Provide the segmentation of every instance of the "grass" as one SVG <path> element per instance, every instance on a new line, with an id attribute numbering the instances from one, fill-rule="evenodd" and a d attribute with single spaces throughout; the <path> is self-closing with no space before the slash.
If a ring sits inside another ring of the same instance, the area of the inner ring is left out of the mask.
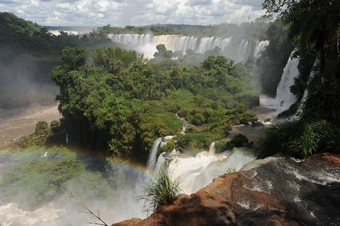
<path id="1" fill-rule="evenodd" d="M 145 189 L 145 194 L 139 198 L 145 200 L 145 206 L 147 211 L 155 211 L 159 209 L 162 205 L 167 205 L 172 203 L 176 200 L 176 196 L 180 191 L 180 189 L 177 181 L 172 181 L 169 176 L 167 170 L 168 163 L 164 165 L 164 166 L 156 176 L 154 181 L 149 184 Z"/>
<path id="2" fill-rule="evenodd" d="M 237 168 L 227 168 L 227 173 L 229 174 L 230 173 L 234 173 L 239 172 L 235 169 Z"/>
<path id="3" fill-rule="evenodd" d="M 340 153 L 340 129 L 323 120 L 311 122 L 301 119 L 301 120 L 285 122 L 276 124 L 264 129 L 256 145 L 255 149 L 256 157 L 263 158 L 277 154 L 299 158 L 305 158 L 317 152 L 327 152 Z"/>

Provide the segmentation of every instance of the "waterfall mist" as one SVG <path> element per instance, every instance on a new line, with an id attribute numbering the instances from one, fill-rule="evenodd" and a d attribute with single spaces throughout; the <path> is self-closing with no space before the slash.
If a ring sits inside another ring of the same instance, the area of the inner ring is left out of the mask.
<path id="1" fill-rule="evenodd" d="M 268 41 L 249 41 L 231 37 L 197 37 L 193 36 L 171 35 L 131 34 L 109 34 L 108 37 L 115 43 L 121 44 L 125 48 L 132 49 L 144 54 L 145 57 L 152 58 L 154 53 L 157 51 L 156 46 L 163 43 L 167 49 L 175 52 L 179 52 L 186 55 L 188 51 L 192 51 L 197 54 L 205 54 L 208 52 L 219 50 L 218 54 L 234 60 L 236 62 L 244 62 L 250 57 L 258 58 L 263 50 L 268 44 Z"/>
<path id="2" fill-rule="evenodd" d="M 0 221 L 2 225 L 86 225 L 90 222 L 94 223 L 98 223 L 98 221 L 79 203 L 86 205 L 88 209 L 97 214 L 98 210 L 102 220 L 109 224 L 134 217 L 145 218 L 149 213 L 143 211 L 144 202 L 137 197 L 143 193 L 145 184 L 152 177 L 138 169 L 118 162 L 113 162 L 97 157 L 71 153 L 60 153 L 48 150 L 46 156 L 43 151 L 33 152 L 27 151 L 24 153 L 0 153 Z M 78 167 L 86 167 L 84 171 L 76 175 L 71 172 L 73 164 L 82 164 Z M 14 172 L 15 168 L 16 170 L 25 169 L 24 178 Z M 34 171 L 31 169 L 39 165 L 39 171 Z M 75 175 L 65 181 L 62 180 L 69 175 Z M 58 180 L 58 174 L 59 171 L 64 172 Z M 10 174 L 14 174 L 13 175 L 11 180 Z M 70 193 L 75 197 L 71 198 Z M 61 164 L 66 165 L 61 168 Z"/>
<path id="3" fill-rule="evenodd" d="M 280 113 L 289 109 L 289 107 L 297 101 L 297 97 L 292 93 L 291 94 L 290 87 L 294 84 L 294 80 L 299 74 L 298 68 L 299 60 L 300 59 L 294 58 L 293 59 L 292 54 L 291 54 L 283 71 L 280 82 L 277 88 L 276 96 L 275 98 L 271 98 L 264 95 L 260 95 L 260 102 L 261 106 L 275 110 L 275 112 L 271 113 L 276 116 Z"/>
<path id="4" fill-rule="evenodd" d="M 52 68 L 58 64 L 58 60 L 54 59 L 48 59 L 48 57 L 42 58 L 38 58 L 28 54 L 21 54 L 13 57 L 10 61 L 6 60 L 0 60 L 0 81 L 1 79 L 0 88 L 0 108 L 5 108 L 5 109 L 21 107 L 36 104 L 49 104 L 53 102 L 58 91 L 57 86 L 50 80 L 49 75 Z"/>

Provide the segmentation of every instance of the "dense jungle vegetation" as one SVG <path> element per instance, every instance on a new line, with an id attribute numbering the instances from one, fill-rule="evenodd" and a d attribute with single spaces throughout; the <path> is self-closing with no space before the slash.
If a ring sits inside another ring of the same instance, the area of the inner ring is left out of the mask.
<path id="1" fill-rule="evenodd" d="M 58 36 L 51 35 L 44 27 L 40 26 L 35 23 L 21 19 L 10 13 L 4 12 L 0 12 L 0 77 L 1 81 L 0 86 L 0 108 L 13 108 L 25 106 L 34 103 L 39 103 L 44 104 L 52 102 L 57 91 L 57 89 L 49 77 L 50 72 L 53 67 L 61 63 L 60 58 L 63 48 L 67 46 L 72 46 L 76 47 L 85 46 L 89 47 L 113 44 L 107 39 L 99 39 L 93 36 L 83 36 L 69 35 L 63 32 Z"/>
<path id="2" fill-rule="evenodd" d="M 54 68 L 51 77 L 60 88 L 60 94 L 56 97 L 60 102 L 59 109 L 63 115 L 62 125 L 65 126 L 72 142 L 122 158 L 132 157 L 145 160 L 153 141 L 158 137 L 168 135 L 179 135 L 178 141 L 179 149 L 189 144 L 197 148 L 207 147 L 214 140 L 224 138 L 228 133 L 231 124 L 250 119 L 253 115 L 247 112 L 247 106 L 258 105 L 258 96 L 254 90 L 253 74 L 242 64 L 235 64 L 230 60 L 223 57 L 209 57 L 199 66 L 186 66 L 174 60 L 163 58 L 161 53 L 155 55 L 162 58 L 158 63 L 149 63 L 135 52 L 123 50 L 118 48 L 99 48 L 91 50 L 83 48 L 72 48 L 68 47 L 63 50 L 62 58 L 63 64 Z M 175 114 L 177 113 L 181 117 L 185 117 L 194 127 L 185 135 L 180 135 L 182 124 Z M 168 51 L 160 47 L 160 51 Z"/>
<path id="3" fill-rule="evenodd" d="M 258 157 L 264 157 L 278 153 L 300 157 L 306 157 L 316 152 L 322 152 L 327 151 L 339 153 L 340 121 L 340 53 L 339 45 L 340 41 L 340 2 L 335 0 L 329 0 L 325 1 L 317 0 L 303 0 L 299 1 L 289 0 L 280 1 L 270 0 L 265 0 L 263 4 L 268 13 L 279 13 L 278 21 L 287 27 L 286 32 L 288 39 L 292 41 L 295 52 L 294 55 L 300 58 L 298 67 L 300 74 L 295 80 L 295 84 L 290 88 L 292 93 L 298 96 L 300 102 L 304 92 L 307 91 L 307 96 L 302 107 L 302 113 L 299 121 L 287 122 L 275 125 L 265 131 L 258 144 Z M 296 111 L 297 106 L 292 106 Z"/>

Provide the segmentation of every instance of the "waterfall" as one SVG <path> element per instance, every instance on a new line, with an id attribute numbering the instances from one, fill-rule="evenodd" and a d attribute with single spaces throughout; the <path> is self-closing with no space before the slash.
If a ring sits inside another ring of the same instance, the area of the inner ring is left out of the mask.
<path id="1" fill-rule="evenodd" d="M 176 112 L 175 116 L 176 115 L 178 119 L 180 119 L 183 125 L 183 127 L 181 133 L 182 134 L 184 135 L 187 127 L 188 126 L 188 122 L 186 121 L 184 117 L 182 119 Z"/>
<path id="2" fill-rule="evenodd" d="M 255 48 L 254 55 L 255 59 L 256 59 L 260 57 L 262 53 L 269 44 L 269 41 L 268 40 L 264 41 L 258 42 Z"/>
<path id="3" fill-rule="evenodd" d="M 169 161 L 168 172 L 173 181 L 179 181 L 179 186 L 185 194 L 191 194 L 206 186 L 211 183 L 213 179 L 226 173 L 231 169 L 238 171 L 245 165 L 255 160 L 255 157 L 250 154 L 246 151 L 241 149 L 231 152 L 226 152 L 218 154 L 213 153 L 214 151 L 214 142 L 210 145 L 209 152 L 203 151 L 194 156 L 190 156 L 174 151 L 170 153 L 163 153 L 159 156 L 155 170 L 157 172 L 168 159 Z"/>
<path id="4" fill-rule="evenodd" d="M 212 142 L 209 148 L 208 155 L 213 156 L 215 153 L 215 142 Z"/>
<path id="5" fill-rule="evenodd" d="M 176 136 L 164 136 L 166 137 L 161 137 L 154 141 L 154 142 L 150 151 L 149 158 L 147 162 L 147 167 L 148 171 L 152 172 L 155 168 L 157 161 L 157 153 L 160 147 L 161 147 L 167 144 L 167 142 L 168 142 Z"/>
<path id="6" fill-rule="evenodd" d="M 299 74 L 298 67 L 299 59 L 297 58 L 292 58 L 292 54 L 291 54 L 283 71 L 280 82 L 277 88 L 276 97 L 274 98 L 270 98 L 263 95 L 260 96 L 260 102 L 261 106 L 266 107 L 271 109 L 275 109 L 274 115 L 276 116 L 280 113 L 289 109 L 289 107 L 297 101 L 297 97 L 292 93 L 290 91 L 290 87 L 294 84 L 294 80 Z"/>
<path id="7" fill-rule="evenodd" d="M 158 150 L 160 147 L 161 143 L 163 140 L 163 138 L 161 137 L 159 138 L 155 141 L 154 142 L 150 151 L 149 158 L 147 164 L 147 169 L 152 172 L 155 167 L 156 163 L 156 159 Z"/>
<path id="8" fill-rule="evenodd" d="M 186 54 L 187 50 L 192 50 L 197 53 L 203 54 L 207 51 L 211 51 L 218 47 L 221 51 L 221 55 L 234 60 L 236 62 L 246 61 L 251 56 L 258 58 L 263 50 L 269 43 L 268 41 L 256 41 L 238 40 L 231 37 L 221 38 L 223 37 L 200 37 L 176 35 L 157 35 L 155 36 L 147 34 L 109 34 L 108 37 L 114 42 L 124 45 L 125 48 L 132 49 L 144 54 L 145 57 L 152 58 L 154 53 L 157 51 L 156 46 L 160 44 L 164 44 L 168 50 L 177 51 L 181 52 L 182 54 Z"/>

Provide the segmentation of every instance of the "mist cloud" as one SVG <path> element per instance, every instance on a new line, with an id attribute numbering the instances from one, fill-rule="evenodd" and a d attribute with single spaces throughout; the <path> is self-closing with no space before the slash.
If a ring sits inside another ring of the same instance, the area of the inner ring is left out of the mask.
<path id="1" fill-rule="evenodd" d="M 61 25 L 68 26 L 72 25 L 83 26 L 102 26 L 108 24 L 115 26 L 159 24 L 173 23 L 174 24 L 200 24 L 204 25 L 226 23 L 238 23 L 250 21 L 262 15 L 262 0 L 151 0 L 55 0 L 5 0 L 0 2 L 0 6 L 1 10 L 11 12 L 22 18 L 36 22 L 42 25 L 51 25 L 56 26 Z"/>

